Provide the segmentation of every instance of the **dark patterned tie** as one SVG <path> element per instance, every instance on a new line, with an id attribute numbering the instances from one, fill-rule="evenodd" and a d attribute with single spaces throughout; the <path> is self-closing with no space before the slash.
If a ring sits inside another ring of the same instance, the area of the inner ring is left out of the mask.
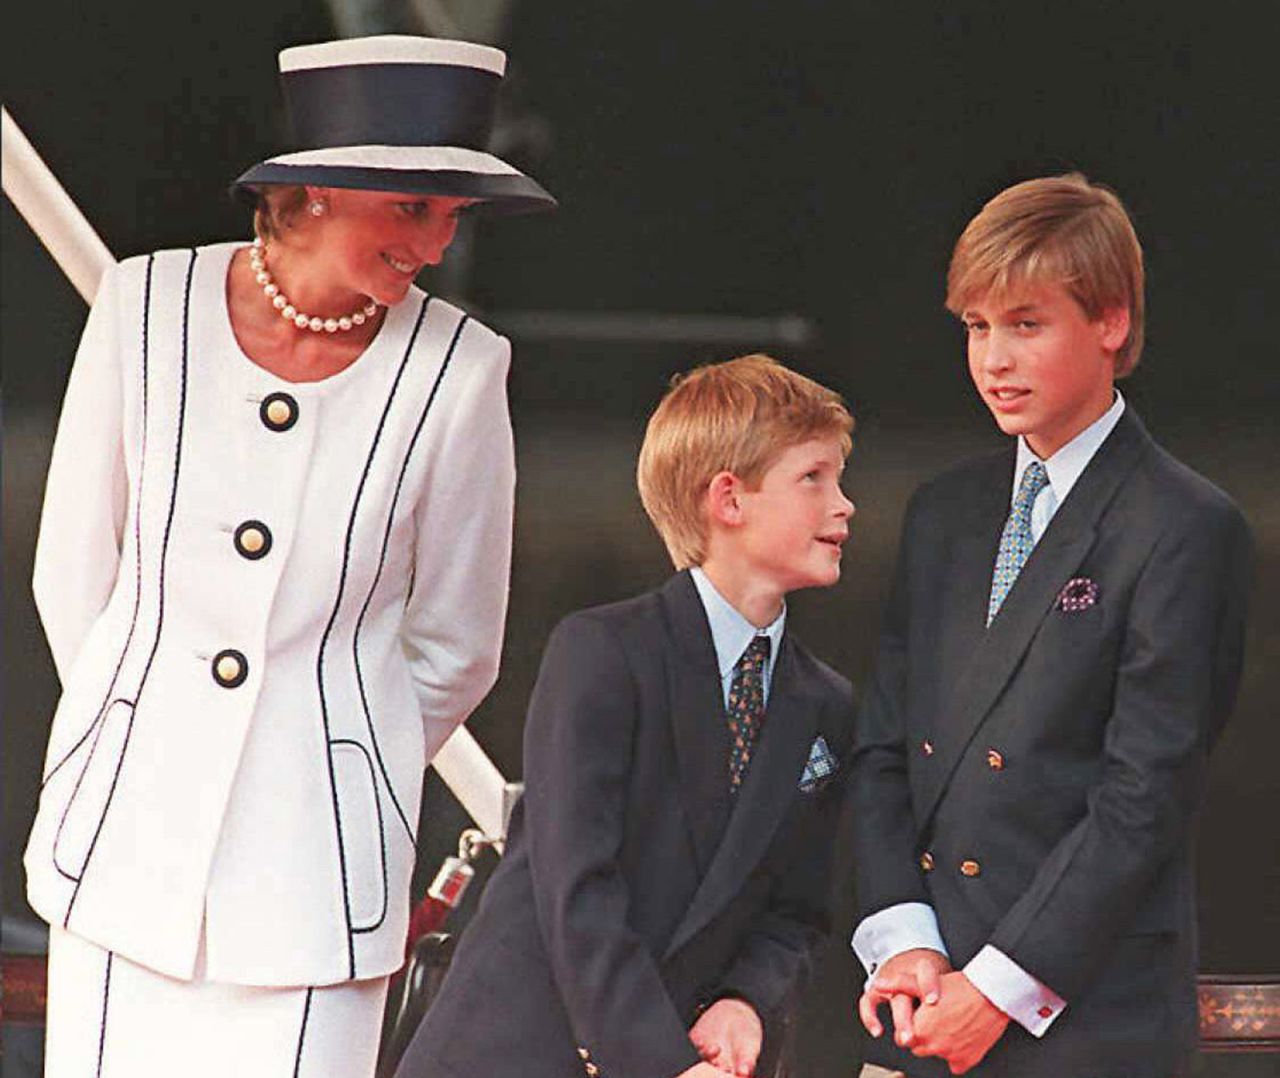
<path id="1" fill-rule="evenodd" d="M 1021 571 L 1034 546 L 1031 525 L 1031 514 L 1035 499 L 1048 482 L 1047 469 L 1038 461 L 1031 461 L 1023 475 L 1001 537 L 991 588 L 987 617 L 987 626 L 991 624 Z"/>
<path id="2" fill-rule="evenodd" d="M 729 766 L 730 774 L 730 793 L 736 793 L 744 779 L 765 713 L 764 672 L 770 653 L 770 637 L 757 635 L 753 639 L 734 667 L 729 695 L 727 713 L 731 742 Z"/>

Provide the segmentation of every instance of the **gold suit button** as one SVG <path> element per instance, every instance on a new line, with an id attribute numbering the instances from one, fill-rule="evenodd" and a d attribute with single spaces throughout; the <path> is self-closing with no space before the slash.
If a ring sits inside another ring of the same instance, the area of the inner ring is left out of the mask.
<path id="1" fill-rule="evenodd" d="M 998 750 L 992 748 L 987 751 L 986 758 L 988 766 L 993 770 L 998 771 L 1003 770 L 1005 765 L 1004 759 L 1002 755 Z"/>
<path id="2" fill-rule="evenodd" d="M 933 756 L 935 749 L 931 740 L 926 738 L 921 742 L 921 750 L 925 756 Z"/>
<path id="3" fill-rule="evenodd" d="M 248 671 L 247 660 L 243 654 L 233 649 L 226 649 L 216 654 L 212 662 L 212 674 L 215 681 L 224 688 L 235 688 L 242 684 L 247 677 Z"/>
<path id="4" fill-rule="evenodd" d="M 584 1070 L 588 1078 L 597 1078 L 600 1072 L 598 1067 L 595 1063 L 587 1061 L 584 1065 Z"/>
<path id="5" fill-rule="evenodd" d="M 584 1047 L 579 1046 L 577 1049 L 579 1055 L 582 1060 L 586 1061 L 590 1059 L 590 1051 Z"/>
<path id="6" fill-rule="evenodd" d="M 981 866 L 976 860 L 966 860 L 960 863 L 960 872 L 967 877 L 977 877 L 981 871 Z"/>
<path id="7" fill-rule="evenodd" d="M 239 525 L 234 534 L 234 544 L 238 553 L 249 560 L 258 560 L 269 553 L 272 543 L 272 536 L 268 527 L 260 521 L 248 520 Z"/>
<path id="8" fill-rule="evenodd" d="M 296 423 L 299 412 L 297 402 L 288 393 L 278 392 L 269 395 L 262 400 L 260 408 L 260 417 L 263 424 L 271 430 L 277 432 L 287 431 Z"/>
<path id="9" fill-rule="evenodd" d="M 934 857 L 928 850 L 921 854 L 919 861 L 920 866 L 923 871 L 928 872 L 934 868 Z"/>

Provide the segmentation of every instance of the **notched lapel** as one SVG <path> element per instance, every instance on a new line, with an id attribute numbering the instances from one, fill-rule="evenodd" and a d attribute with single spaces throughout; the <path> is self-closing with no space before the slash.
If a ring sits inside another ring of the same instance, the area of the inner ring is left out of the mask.
<path id="1" fill-rule="evenodd" d="M 932 771 L 932 788 L 926 787 L 916 822 L 921 833 L 929 827 L 932 814 L 966 748 L 1013 675 L 1064 584 L 1074 575 L 1095 541 L 1097 524 L 1151 442 L 1137 417 L 1127 408 L 1119 423 L 1081 475 L 1032 552 L 992 624 L 983 632 L 979 621 L 977 643 L 944 708 L 933 739 L 937 756 Z M 986 567 L 984 582 L 988 592 L 994 561 Z"/>
<path id="2" fill-rule="evenodd" d="M 820 704 L 798 681 L 797 661 L 789 636 L 784 636 L 772 683 L 766 717 L 742 788 L 733 800 L 727 826 L 698 889 L 665 953 L 668 958 L 715 916 L 739 889 L 763 856 L 791 802 L 798 795 L 797 786 L 817 729 Z M 722 786 L 727 789 L 727 768 Z"/>
<path id="3" fill-rule="evenodd" d="M 673 656 L 670 694 L 672 730 L 680 779 L 680 798 L 701 875 L 706 873 L 720 842 L 730 811 L 729 770 L 730 743 L 719 674 L 709 624 L 692 580 L 687 572 L 678 574 L 662 589 L 675 647 Z"/>
<path id="4" fill-rule="evenodd" d="M 963 529 L 954 541 L 954 549 L 946 568 L 945 595 L 936 657 L 942 685 L 956 685 L 970 666 L 975 652 L 982 644 L 992 576 L 1001 533 L 1009 508 L 1009 494 L 1014 458 L 1010 452 L 984 473 L 987 477 L 969 499 Z"/>
<path id="5" fill-rule="evenodd" d="M 708 664 L 681 662 L 675 672 L 672 696 L 672 723 L 679 769 L 681 798 L 687 824 L 692 838 L 700 873 L 706 873 L 721 839 L 730 811 L 729 770 L 730 743 L 717 670 L 713 658 Z"/>

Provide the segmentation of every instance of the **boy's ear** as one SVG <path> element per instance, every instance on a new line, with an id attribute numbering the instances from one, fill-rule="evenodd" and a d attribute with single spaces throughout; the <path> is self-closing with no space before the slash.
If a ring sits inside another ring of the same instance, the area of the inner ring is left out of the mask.
<path id="1" fill-rule="evenodd" d="M 710 520 L 726 526 L 734 526 L 740 523 L 742 518 L 742 507 L 740 495 L 743 489 L 742 481 L 730 471 L 721 471 L 712 478 L 708 487 L 707 502 Z"/>
<path id="2" fill-rule="evenodd" d="M 1100 329 L 1100 344 L 1105 351 L 1116 352 L 1122 347 L 1129 335 L 1131 323 L 1130 312 L 1127 306 L 1118 306 L 1103 310 L 1099 323 Z"/>

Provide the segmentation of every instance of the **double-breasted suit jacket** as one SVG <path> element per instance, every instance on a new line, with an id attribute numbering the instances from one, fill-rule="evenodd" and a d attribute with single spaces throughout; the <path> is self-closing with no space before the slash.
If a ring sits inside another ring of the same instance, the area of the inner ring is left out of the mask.
<path id="1" fill-rule="evenodd" d="M 35 593 L 63 689 L 51 734 L 39 809 L 25 858 L 31 904 L 48 921 L 173 978 L 191 978 L 203 935 L 208 979 L 254 985 L 323 984 L 390 973 L 402 963 L 423 767 L 496 678 L 508 582 L 514 466 L 505 395 L 508 343 L 452 306 L 412 289 L 356 363 L 324 382 L 289 384 L 252 363 L 238 348 L 226 310 L 226 274 L 236 244 L 129 259 L 105 277 L 75 362 L 53 452 L 37 554 Z"/>
<path id="2" fill-rule="evenodd" d="M 570 616 L 551 634 L 529 710 L 525 735 L 526 791 L 514 814 L 508 849 L 461 940 L 449 975 L 401 1063 L 400 1075 L 582 1076 L 581 1047 L 606 1078 L 666 1078 L 699 1061 L 687 1034 L 700 1006 L 726 993 L 750 1000 L 768 1028 L 809 969 L 811 949 L 828 928 L 828 865 L 852 732 L 851 686 L 785 634 L 774 669 L 766 718 L 742 788 L 731 800 L 729 792 L 729 743 L 721 685 L 708 622 L 693 582 L 685 571 L 654 593 Z M 830 773 L 806 782 L 806 764 L 819 737 L 829 751 Z"/>
<path id="3" fill-rule="evenodd" d="M 1160 449 L 1128 408 L 1052 519 L 990 627 L 983 629 L 997 545 L 1009 508 L 1013 450 L 961 466 L 918 490 L 908 509 L 872 692 L 859 721 L 859 747 L 853 775 L 858 903 L 862 917 L 906 901 L 931 904 L 956 969 L 990 943 L 1068 1004 L 1039 1041 L 1013 1022 L 974 1075 L 1061 1078 L 1169 1076 L 1195 1039 L 1196 922 L 1190 838 L 1210 748 L 1233 704 L 1240 671 L 1251 539 L 1240 513 L 1225 495 Z M 870 1058 L 921 1075 L 947 1074 L 946 1066 L 898 1052 L 887 1034 L 869 1047 Z"/>

